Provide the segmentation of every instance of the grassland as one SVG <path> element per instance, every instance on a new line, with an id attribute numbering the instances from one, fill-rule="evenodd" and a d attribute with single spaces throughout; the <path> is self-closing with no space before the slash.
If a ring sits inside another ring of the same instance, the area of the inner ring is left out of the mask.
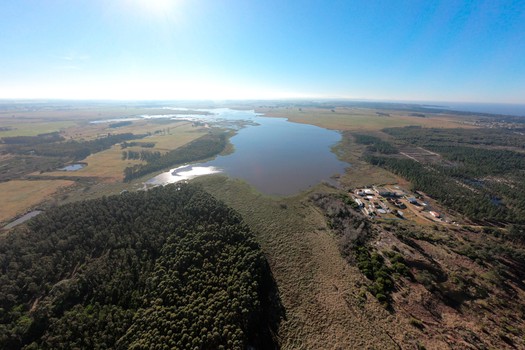
<path id="1" fill-rule="evenodd" d="M 197 129 L 192 127 L 191 123 L 185 122 L 179 122 L 170 128 L 170 133 L 166 135 L 154 135 L 149 137 L 144 141 L 150 142 L 154 142 L 155 144 L 154 150 L 158 151 L 165 152 L 175 149 L 184 145 L 204 135 L 206 131 L 202 129 Z"/>
<path id="2" fill-rule="evenodd" d="M 37 205 L 43 201 L 48 200 L 50 196 L 54 195 L 60 190 L 66 187 L 74 185 L 74 181 L 62 180 L 38 180 L 32 181 L 14 180 L 0 183 L 0 192 L 3 200 L 0 209 L 0 222 L 3 222 L 23 213 L 33 206 Z"/>
<path id="3" fill-rule="evenodd" d="M 81 162 L 87 163 L 87 166 L 79 170 L 72 172 L 59 171 L 47 172 L 42 175 L 58 177 L 64 176 L 85 177 L 95 177 L 104 182 L 115 182 L 123 180 L 123 171 L 128 166 L 132 166 L 135 164 L 142 164 L 143 162 L 139 160 L 122 160 L 122 150 L 120 145 L 113 145 L 110 149 L 90 155 Z M 34 175 L 39 175 L 35 173 Z"/>
<path id="4" fill-rule="evenodd" d="M 362 297 L 365 280 L 356 268 L 349 265 L 343 260 L 337 248 L 336 239 L 327 228 L 324 217 L 308 200 L 309 192 L 301 194 L 295 197 L 277 198 L 268 197 L 258 193 L 245 183 L 215 175 L 197 179 L 208 191 L 240 212 L 254 231 L 268 259 L 279 289 L 281 299 L 286 310 L 286 318 L 281 324 L 280 334 L 282 349 L 399 349 L 399 344 L 415 347 L 410 328 L 406 320 L 398 319 L 396 315 L 390 314 L 369 295 L 367 299 Z M 333 191 L 327 187 L 318 187 L 312 190 Z"/>
<path id="5" fill-rule="evenodd" d="M 386 110 L 379 114 L 376 109 L 342 107 L 333 109 L 317 108 L 307 108 L 287 107 L 285 108 L 260 108 L 255 111 L 266 114 L 265 115 L 269 117 L 280 117 L 287 118 L 293 122 L 315 125 L 328 129 L 339 130 L 368 131 L 377 131 L 387 127 L 399 127 L 411 125 L 417 125 L 427 127 L 473 127 L 469 124 L 466 124 L 467 118 L 462 119 L 451 115 L 430 115 L 424 118 L 413 116 L 408 112 Z"/>
<path id="6" fill-rule="evenodd" d="M 67 121 L 60 121 L 50 122 L 46 121 L 28 122 L 19 123 L 18 120 L 14 119 L 12 120 L 16 122 L 12 122 L 0 119 L 2 123 L 2 127 L 8 127 L 12 129 L 0 132 L 0 138 L 4 137 L 21 136 L 34 136 L 45 133 L 58 132 L 66 129 L 75 125 L 75 122 Z"/>
<path id="7" fill-rule="evenodd" d="M 204 130 L 195 128 L 189 122 L 175 122 L 160 125 L 146 121 L 135 122 L 129 126 L 118 128 L 118 133 L 152 133 L 153 135 L 142 140 L 145 142 L 155 142 L 155 147 L 146 149 L 148 151 L 157 151 L 164 153 L 170 150 L 175 149 L 188 143 L 200 137 L 207 132 Z M 122 181 L 124 169 L 129 166 L 144 163 L 139 160 L 122 160 L 122 149 L 120 145 L 116 145 L 107 150 L 93 154 L 81 161 L 87 163 L 87 166 L 82 169 L 70 173 L 62 171 L 46 172 L 45 176 L 60 176 L 69 175 L 79 177 L 94 177 L 99 179 L 104 182 L 115 182 Z M 108 131 L 107 124 L 90 124 L 90 128 L 83 128 L 78 127 L 78 131 L 82 130 L 82 134 L 76 133 L 76 137 L 88 138 Z M 130 147 L 125 150 L 130 150 L 139 152 L 145 148 L 138 147 Z M 68 133 L 74 133 L 76 129 L 74 130 L 69 130 Z"/>

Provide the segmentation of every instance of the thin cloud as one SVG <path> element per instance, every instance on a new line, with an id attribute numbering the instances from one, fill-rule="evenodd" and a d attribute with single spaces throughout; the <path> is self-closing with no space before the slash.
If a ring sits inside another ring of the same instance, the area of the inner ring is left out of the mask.
<path id="1" fill-rule="evenodd" d="M 85 61 L 90 59 L 90 56 L 88 55 L 72 53 L 68 54 L 59 56 L 54 56 L 55 58 L 66 61 Z"/>
<path id="2" fill-rule="evenodd" d="M 74 65 L 63 65 L 61 66 L 55 67 L 60 70 L 71 70 L 69 71 L 76 70 L 81 70 L 82 68 L 78 66 Z"/>

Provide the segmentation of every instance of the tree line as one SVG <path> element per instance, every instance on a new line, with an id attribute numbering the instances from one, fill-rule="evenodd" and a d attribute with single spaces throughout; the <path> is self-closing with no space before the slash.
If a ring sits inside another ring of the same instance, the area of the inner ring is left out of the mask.
<path id="1" fill-rule="evenodd" d="M 226 133 L 209 133 L 196 140 L 176 149 L 149 160 L 147 164 L 135 165 L 124 169 L 124 181 L 130 181 L 148 174 L 182 164 L 194 161 L 205 159 L 216 155 L 223 151 L 227 143 Z"/>
<path id="2" fill-rule="evenodd" d="M 132 159 L 133 160 L 142 160 L 148 162 L 152 162 L 156 160 L 161 157 L 161 153 L 158 151 L 153 152 L 149 151 L 135 151 L 130 150 L 126 151 L 122 151 L 122 160 Z"/>
<path id="3" fill-rule="evenodd" d="M 372 162 L 389 169 L 411 180 L 415 186 L 458 211 L 476 220 L 484 220 L 516 224 L 525 223 L 525 181 L 522 174 L 525 169 L 525 154 L 512 149 L 525 147 L 525 136 L 517 131 L 498 128 L 454 129 L 423 128 L 416 126 L 397 128 L 389 128 L 383 130 L 400 141 L 424 147 L 441 155 L 445 161 L 440 163 L 421 165 L 411 160 L 389 159 L 381 159 L 377 157 L 366 157 Z"/>
<path id="4" fill-rule="evenodd" d="M 125 133 L 121 134 L 109 134 L 106 136 L 92 140 L 79 141 L 73 140 L 63 141 L 63 139 L 54 137 L 51 139 L 45 138 L 46 142 L 42 142 L 42 138 L 32 139 L 28 142 L 11 144 L 6 148 L 9 153 L 26 155 L 28 154 L 40 156 L 57 157 L 61 157 L 76 160 L 81 160 L 93 153 L 96 153 L 108 149 L 112 146 L 120 142 L 143 138 L 147 134 L 140 134 L 136 135 L 131 133 Z"/>

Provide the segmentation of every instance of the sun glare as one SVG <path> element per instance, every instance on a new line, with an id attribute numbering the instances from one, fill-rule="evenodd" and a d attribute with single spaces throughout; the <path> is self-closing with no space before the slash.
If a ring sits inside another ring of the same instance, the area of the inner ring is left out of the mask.
<path id="1" fill-rule="evenodd" d="M 166 15 L 172 13 L 176 6 L 179 0 L 134 0 L 139 6 L 142 9 L 152 14 L 160 16 Z"/>

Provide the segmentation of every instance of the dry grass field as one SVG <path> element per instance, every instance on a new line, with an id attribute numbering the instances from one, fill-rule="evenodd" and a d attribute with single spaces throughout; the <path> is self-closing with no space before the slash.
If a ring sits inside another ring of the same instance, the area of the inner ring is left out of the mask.
<path id="1" fill-rule="evenodd" d="M 49 176 L 64 176 L 87 177 L 95 177 L 104 182 L 111 182 L 122 181 L 123 177 L 123 172 L 126 167 L 136 164 L 142 164 L 143 162 L 139 160 L 122 160 L 122 150 L 120 145 L 115 145 L 107 150 L 93 154 L 81 161 L 87 163 L 87 166 L 79 170 L 71 172 L 63 171 L 46 172 L 44 175 Z"/>
<path id="2" fill-rule="evenodd" d="M 73 185 L 74 181 L 62 180 L 37 180 L 33 181 L 19 180 L 4 182 L 0 183 L 0 197 L 3 199 L 0 208 L 0 222 L 8 220 L 18 215 L 22 214 L 34 206 L 48 199 L 58 191 L 63 188 Z"/>
<path id="3" fill-rule="evenodd" d="M 191 123 L 187 122 L 180 122 L 170 127 L 170 133 L 168 134 L 154 135 L 144 139 L 144 142 L 154 142 L 155 144 L 154 150 L 164 152 L 172 150 L 182 146 L 206 134 L 207 130 L 192 127 Z"/>
<path id="4" fill-rule="evenodd" d="M 461 118 L 456 117 L 449 115 L 434 115 L 423 118 L 414 116 L 410 116 L 410 112 L 394 111 L 381 111 L 391 116 L 378 115 L 376 109 L 357 108 L 337 108 L 333 110 L 321 108 L 260 108 L 255 111 L 262 113 L 269 117 L 280 117 L 287 118 L 293 122 L 315 125 L 328 129 L 339 130 L 366 131 L 377 131 L 389 127 L 401 127 L 411 125 L 419 125 L 425 127 L 448 127 L 452 128 L 463 127 L 473 127 L 463 123 Z"/>

